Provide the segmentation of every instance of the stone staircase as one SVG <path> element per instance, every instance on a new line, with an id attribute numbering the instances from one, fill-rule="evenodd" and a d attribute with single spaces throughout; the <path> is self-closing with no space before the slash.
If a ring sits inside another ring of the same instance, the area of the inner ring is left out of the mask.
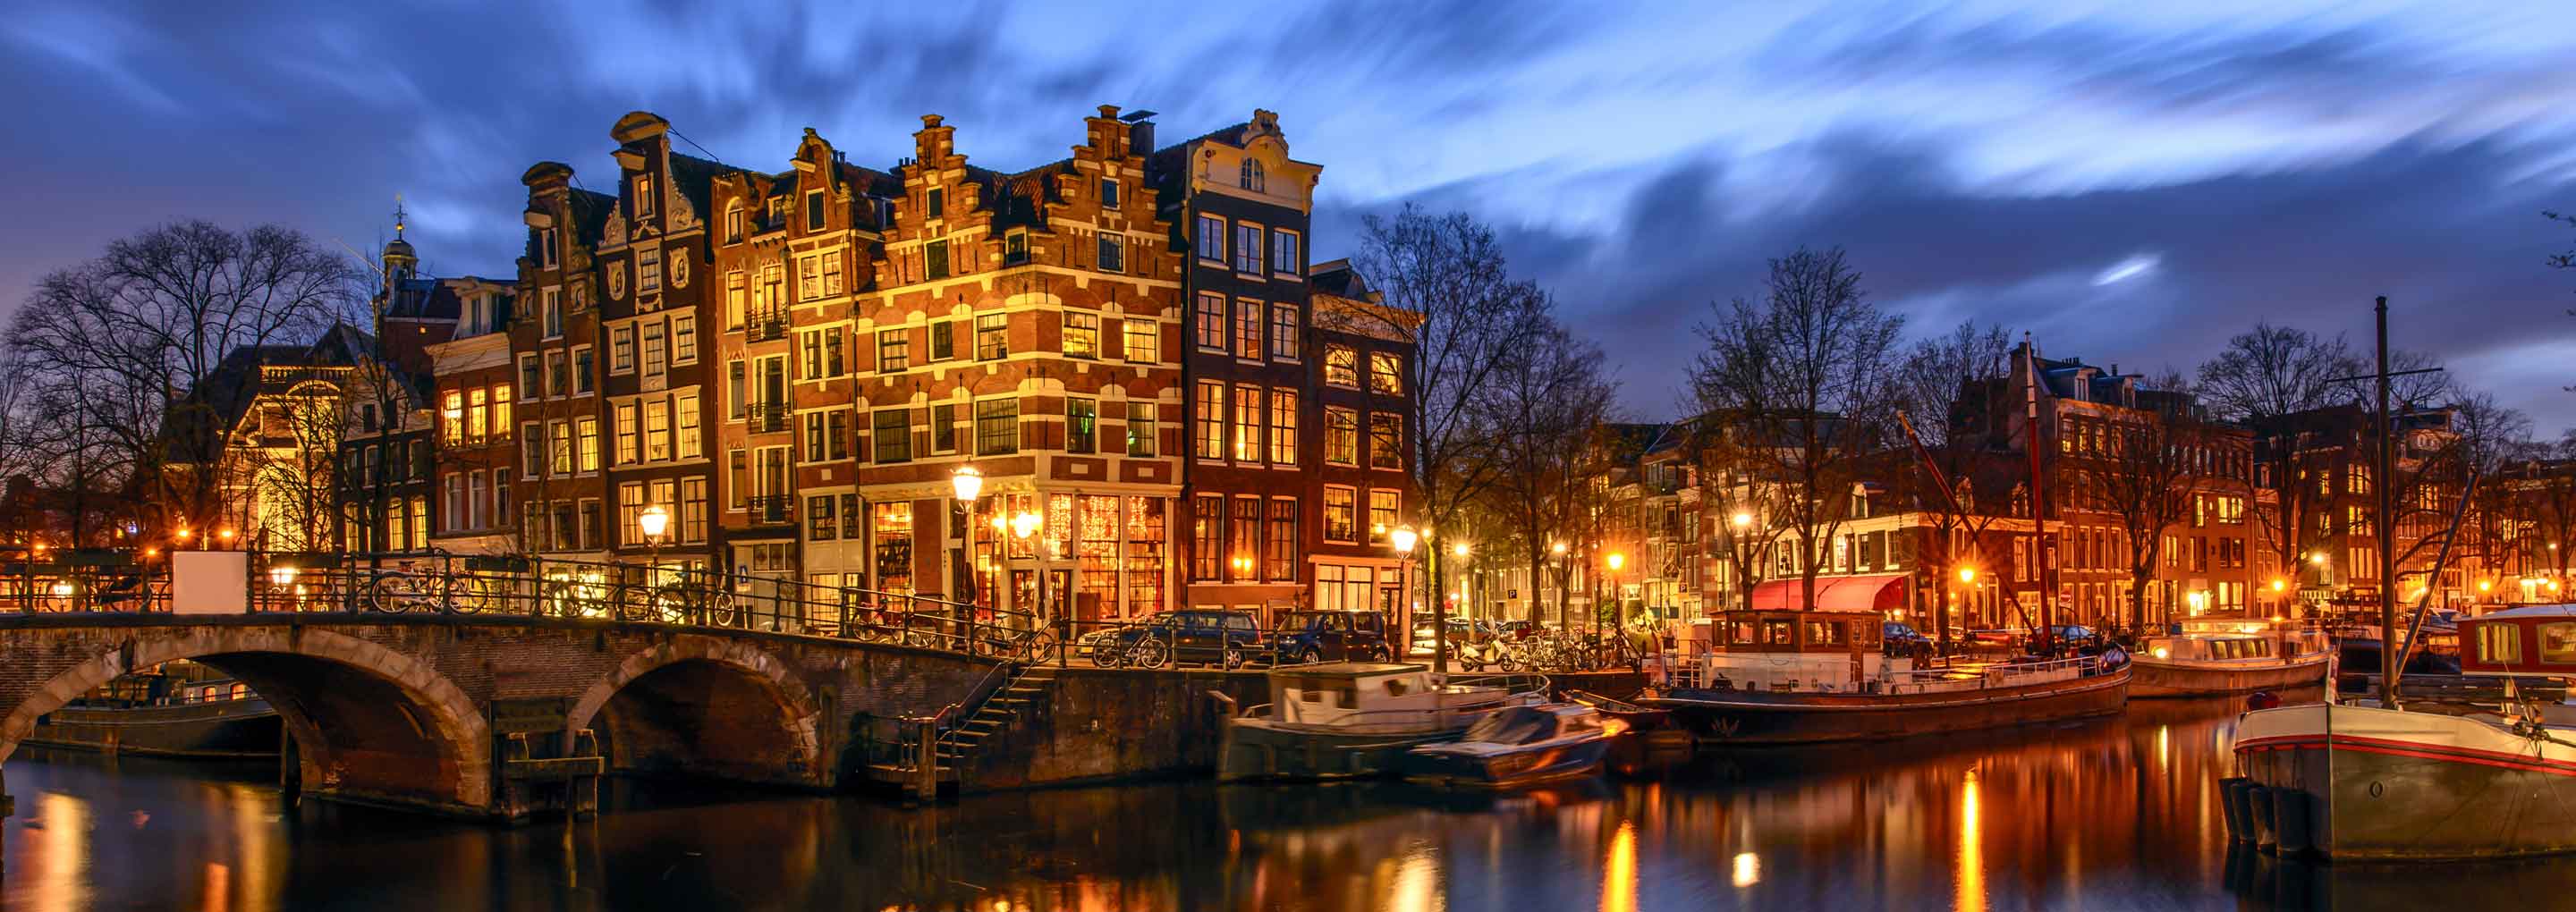
<path id="1" fill-rule="evenodd" d="M 917 760 L 920 750 L 900 750 L 894 761 L 872 764 L 866 770 L 871 779 L 884 784 L 897 785 L 916 798 L 929 798 L 937 785 L 959 783 L 961 771 L 982 751 L 987 740 L 1011 728 L 1021 715 L 1033 711 L 1052 691 L 1059 668 L 1042 665 L 1027 665 L 1011 668 L 1006 677 L 979 701 L 964 709 L 961 721 L 932 735 L 933 768 L 926 777 Z"/>

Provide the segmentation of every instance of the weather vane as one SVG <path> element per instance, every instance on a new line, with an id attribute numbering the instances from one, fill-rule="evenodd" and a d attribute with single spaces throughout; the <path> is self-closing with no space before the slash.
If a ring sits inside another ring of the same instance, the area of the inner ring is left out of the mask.
<path id="1" fill-rule="evenodd" d="M 396 193 L 396 207 L 393 213 L 397 235 L 397 239 L 401 239 L 407 220 L 407 215 L 402 202 L 402 194 Z"/>

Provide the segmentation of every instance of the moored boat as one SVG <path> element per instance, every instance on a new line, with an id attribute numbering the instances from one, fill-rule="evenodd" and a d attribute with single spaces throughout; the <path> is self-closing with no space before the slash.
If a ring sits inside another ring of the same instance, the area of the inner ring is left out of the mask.
<path id="1" fill-rule="evenodd" d="M 282 724 L 275 710 L 262 698 L 210 668 L 179 660 L 147 671 L 120 677 L 39 718 L 24 745 L 164 757 L 217 759 L 276 757 L 281 747 Z"/>
<path id="2" fill-rule="evenodd" d="M 1709 653 L 1673 662 L 1662 681 L 1635 701 L 1643 706 L 1664 709 L 1702 744 L 1765 745 L 1874 740 L 2114 714 L 2124 707 L 2130 679 L 2130 664 L 2117 652 L 2102 656 L 1919 668 L 1908 658 L 1883 656 L 1879 647 L 1881 620 L 1874 612 L 1745 611 L 1724 612 Z"/>
<path id="3" fill-rule="evenodd" d="M 2180 622 L 2171 633 L 2144 638 L 2134 659 L 2130 698 L 2189 698 L 2321 685 L 2328 672 L 2331 647 L 2324 633 L 2285 621 L 2254 618 L 2198 618 Z"/>
<path id="4" fill-rule="evenodd" d="M 2539 699 L 2525 683 L 2576 676 L 2576 606 L 2556 605 L 2512 609 L 2460 622 L 2463 672 L 2499 681 L 2488 705 L 2401 700 L 2395 708 L 2364 700 L 2248 711 L 2237 723 L 2234 746 L 2239 776 L 2227 783 L 2231 826 L 2239 835 L 2287 855 L 2314 852 L 2335 860 L 2434 860 L 2522 856 L 2576 851 L 2576 704 Z"/>
<path id="5" fill-rule="evenodd" d="M 1499 788 L 1520 787 L 1598 774 L 1612 737 L 1620 733 L 1623 723 L 1575 702 L 1508 707 L 1487 713 L 1467 729 L 1459 739 L 1414 747 L 1403 756 L 1402 767 L 1406 780 L 1433 784 Z"/>
<path id="6" fill-rule="evenodd" d="M 1547 680 L 1533 676 L 1449 679 L 1415 663 L 1332 663 L 1281 667 L 1269 672 L 1271 703 L 1248 708 L 1226 721 L 1218 762 L 1218 781 L 1362 778 L 1398 774 L 1404 752 L 1419 745 L 1455 739 L 1483 715 L 1504 707 L 1533 705 L 1543 701 Z"/>

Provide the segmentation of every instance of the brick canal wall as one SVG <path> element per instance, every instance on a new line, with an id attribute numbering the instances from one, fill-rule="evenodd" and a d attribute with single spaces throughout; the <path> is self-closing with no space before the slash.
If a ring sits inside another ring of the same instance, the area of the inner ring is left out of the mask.
<path id="1" fill-rule="evenodd" d="M 1163 776 L 1210 774 L 1214 769 L 1226 709 L 1209 691 L 1225 692 L 1243 708 L 1268 701 L 1265 673 L 1205 670 L 1143 671 L 1066 668 L 1059 673 L 1044 700 L 986 743 L 959 774 L 960 790 L 993 790 Z"/>

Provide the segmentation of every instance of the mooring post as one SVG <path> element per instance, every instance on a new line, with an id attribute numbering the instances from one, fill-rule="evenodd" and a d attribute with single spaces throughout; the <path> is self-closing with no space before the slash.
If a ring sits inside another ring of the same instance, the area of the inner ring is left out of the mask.
<path id="1" fill-rule="evenodd" d="M 917 762 L 913 787 L 917 798 L 925 801 L 936 800 L 938 784 L 937 773 L 938 762 L 937 751 L 937 716 L 916 719 Z"/>

